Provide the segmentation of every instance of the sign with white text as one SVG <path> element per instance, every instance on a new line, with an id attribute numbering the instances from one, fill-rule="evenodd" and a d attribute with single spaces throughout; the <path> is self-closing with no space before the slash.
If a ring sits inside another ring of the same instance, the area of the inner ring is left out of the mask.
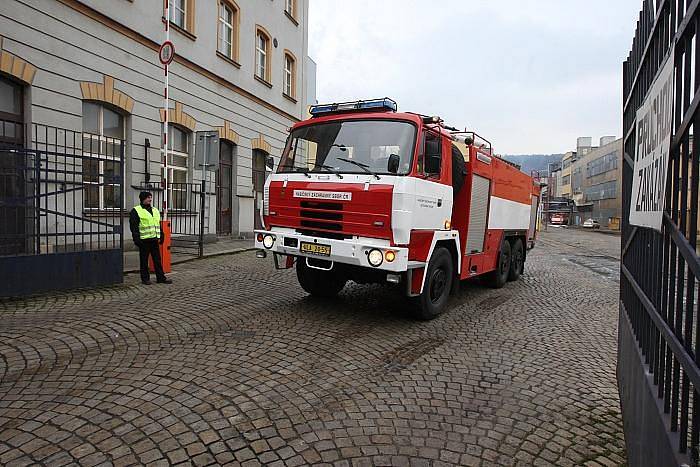
<path id="1" fill-rule="evenodd" d="M 636 145 L 629 219 L 629 223 L 637 226 L 652 228 L 661 232 L 665 202 L 667 172 L 673 125 L 674 93 L 674 49 L 672 47 L 669 55 L 636 115 Z"/>
<path id="2" fill-rule="evenodd" d="M 293 190 L 293 198 L 300 198 L 319 199 L 324 200 L 347 201 L 352 201 L 352 193 L 348 192 L 337 192 L 323 191 L 301 190 Z"/>

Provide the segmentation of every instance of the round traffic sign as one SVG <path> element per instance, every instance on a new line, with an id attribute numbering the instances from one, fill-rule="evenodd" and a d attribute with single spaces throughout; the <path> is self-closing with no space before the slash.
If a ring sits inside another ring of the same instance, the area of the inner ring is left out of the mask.
<path id="1" fill-rule="evenodd" d="M 159 52 L 159 59 L 162 64 L 167 65 L 171 63 L 174 57 L 175 52 L 174 45 L 171 41 L 165 41 L 161 46 Z"/>

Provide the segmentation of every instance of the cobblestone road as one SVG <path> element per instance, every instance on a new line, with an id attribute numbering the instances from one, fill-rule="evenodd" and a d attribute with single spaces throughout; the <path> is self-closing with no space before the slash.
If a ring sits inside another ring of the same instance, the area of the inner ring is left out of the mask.
<path id="1" fill-rule="evenodd" d="M 398 292 L 383 286 L 351 286 L 335 302 L 307 298 L 291 272 L 274 272 L 270 261 L 258 261 L 251 252 L 178 265 L 173 286 L 141 286 L 133 274 L 123 286 L 26 300 L 0 302 L 0 465 L 47 464 L 191 464 L 295 465 L 325 463 L 339 465 L 624 465 L 624 446 L 615 374 L 618 287 L 614 277 L 570 260 L 574 255 L 587 253 L 571 239 L 595 235 L 590 247 L 600 254 L 602 241 L 614 253 L 620 238 L 577 232 L 549 232 L 529 257 L 522 280 L 495 291 L 473 284 L 463 284 L 448 313 L 430 323 L 410 320 Z"/>

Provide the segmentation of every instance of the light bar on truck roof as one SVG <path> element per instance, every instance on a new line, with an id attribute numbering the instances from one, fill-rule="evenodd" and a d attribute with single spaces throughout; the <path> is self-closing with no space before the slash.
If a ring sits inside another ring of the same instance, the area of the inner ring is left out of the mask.
<path id="1" fill-rule="evenodd" d="M 382 99 L 362 100 L 350 102 L 327 104 L 312 105 L 309 110 L 310 114 L 314 117 L 329 114 L 336 113 L 349 112 L 361 110 L 384 110 L 396 112 L 397 110 L 397 103 L 393 100 L 389 98 L 384 98 Z"/>

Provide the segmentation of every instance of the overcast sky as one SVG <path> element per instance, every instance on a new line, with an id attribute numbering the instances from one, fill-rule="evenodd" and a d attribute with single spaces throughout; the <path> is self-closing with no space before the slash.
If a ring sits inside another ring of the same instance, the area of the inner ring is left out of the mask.
<path id="1" fill-rule="evenodd" d="M 601 135 L 621 135 L 622 63 L 631 45 L 642 0 L 310 0 L 309 54 L 317 63 L 317 96 L 320 103 L 388 96 L 397 100 L 400 110 L 439 115 L 450 125 L 472 129 L 491 140 L 496 152 L 506 154 L 539 153 L 559 153 L 574 149 L 576 136 L 592 136 L 596 142 Z"/>

